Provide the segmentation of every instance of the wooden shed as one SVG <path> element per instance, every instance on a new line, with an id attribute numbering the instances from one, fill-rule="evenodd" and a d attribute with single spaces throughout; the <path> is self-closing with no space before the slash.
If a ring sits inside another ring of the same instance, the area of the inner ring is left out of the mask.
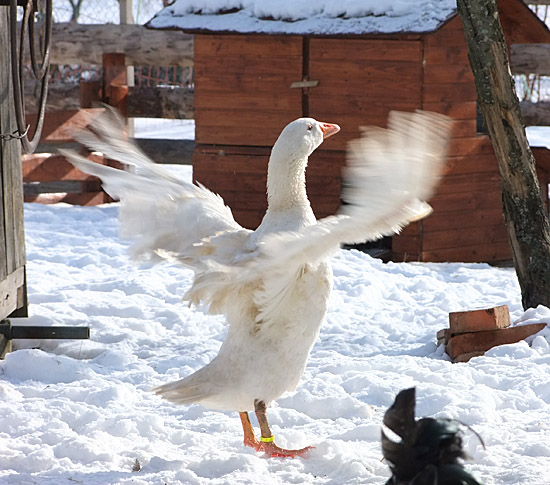
<path id="1" fill-rule="evenodd" d="M 468 61 L 463 31 L 454 0 L 416 1 L 408 9 L 396 9 L 396 2 L 388 1 L 375 12 L 343 13 L 313 13 L 309 16 L 286 18 L 274 1 L 273 12 L 242 6 L 235 0 L 235 8 L 217 12 L 195 11 L 178 7 L 178 2 L 160 12 L 148 25 L 153 28 L 181 29 L 195 34 L 195 99 L 196 145 L 193 161 L 195 179 L 219 193 L 232 208 L 236 219 L 246 227 L 253 228 L 259 224 L 266 207 L 266 170 L 270 149 L 285 124 L 304 115 L 340 124 L 342 133 L 327 140 L 311 158 L 307 173 L 308 193 L 317 218 L 336 212 L 340 204 L 341 168 L 344 162 L 346 143 L 359 135 L 361 125 L 385 126 L 389 111 L 424 109 L 447 114 L 455 120 L 445 175 L 431 203 L 435 212 L 423 221 L 412 224 L 390 241 L 392 260 L 496 262 L 511 258 L 501 207 L 500 178 L 491 143 L 478 123 L 475 85 Z M 508 43 L 550 43 L 550 31 L 521 0 L 499 0 L 501 19 Z M 546 149 L 537 149 L 536 154 L 543 187 L 548 188 L 550 166 Z"/>

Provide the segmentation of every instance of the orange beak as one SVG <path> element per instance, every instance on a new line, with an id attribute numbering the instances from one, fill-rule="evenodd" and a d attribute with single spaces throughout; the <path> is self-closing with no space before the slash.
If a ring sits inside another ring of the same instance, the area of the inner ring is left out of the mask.
<path id="1" fill-rule="evenodd" d="M 323 139 L 325 139 L 339 132 L 341 130 L 340 129 L 339 125 L 330 123 L 320 122 L 319 123 L 320 127 L 322 132 L 323 132 Z"/>

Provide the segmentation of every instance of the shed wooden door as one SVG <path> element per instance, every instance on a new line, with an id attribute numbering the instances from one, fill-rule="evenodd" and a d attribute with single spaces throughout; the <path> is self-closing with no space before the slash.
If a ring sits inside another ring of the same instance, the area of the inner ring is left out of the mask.
<path id="1" fill-rule="evenodd" d="M 209 144 L 241 146 L 272 146 L 284 125 L 302 115 L 302 94 L 300 89 L 291 89 L 289 84 L 302 78 L 302 39 L 294 36 L 196 35 L 194 44 L 195 54 L 195 100 L 196 142 L 200 144 Z"/>
<path id="2" fill-rule="evenodd" d="M 340 205 L 341 169 L 345 161 L 346 143 L 359 135 L 359 125 L 385 126 L 390 109 L 413 110 L 421 107 L 422 51 L 421 41 L 308 38 L 296 36 L 229 35 L 196 35 L 195 40 L 195 92 L 196 148 L 193 159 L 195 179 L 221 195 L 231 208 L 238 222 L 252 229 L 260 223 L 266 208 L 266 173 L 270 149 L 286 123 L 303 116 L 312 116 L 319 120 L 338 123 L 343 128 L 340 134 L 329 139 L 311 157 L 306 176 L 308 192 L 316 217 L 322 217 L 335 213 Z M 307 80 L 319 82 L 315 87 L 291 87 L 293 83 Z M 398 78 L 400 83 L 392 83 L 387 80 Z"/>
<path id="3" fill-rule="evenodd" d="M 4 319 L 15 312 L 20 316 L 26 314 L 25 272 L 25 253 L 23 219 L 23 192 L 20 141 L 15 139 L 7 140 L 0 139 L 0 270 L 0 320 Z M 12 85 L 10 75 L 11 71 L 8 45 L 8 7 L 0 7 L 0 45 L 5 47 L 0 48 L 0 133 L 4 134 L 13 132 L 16 128 L 14 116 Z"/>
<path id="4" fill-rule="evenodd" d="M 422 44 L 420 40 L 352 39 L 334 39 L 312 38 L 309 43 L 309 79 L 319 81 L 319 85 L 309 91 L 309 115 L 317 119 L 334 122 L 341 125 L 342 131 L 327 144 L 326 148 L 344 150 L 347 142 L 360 136 L 360 126 L 371 125 L 386 127 L 388 113 L 393 110 L 412 111 L 422 106 Z"/>

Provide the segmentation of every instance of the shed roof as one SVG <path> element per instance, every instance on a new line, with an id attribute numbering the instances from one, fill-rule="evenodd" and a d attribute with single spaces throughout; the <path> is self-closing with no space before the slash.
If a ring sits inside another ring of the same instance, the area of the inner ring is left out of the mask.
<path id="1" fill-rule="evenodd" d="M 450 18 L 456 14 L 456 0 L 273 0 L 177 0 L 174 4 L 163 9 L 148 23 L 149 27 L 159 29 L 178 29 L 190 31 L 310 35 L 352 35 L 371 34 L 424 33 L 436 30 Z"/>

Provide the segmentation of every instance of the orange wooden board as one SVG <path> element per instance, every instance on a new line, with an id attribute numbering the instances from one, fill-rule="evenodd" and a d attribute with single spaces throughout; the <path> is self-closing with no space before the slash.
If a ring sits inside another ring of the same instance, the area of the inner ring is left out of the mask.
<path id="1" fill-rule="evenodd" d="M 423 95 L 423 103 L 457 102 L 474 101 L 477 99 L 475 84 L 466 82 L 464 83 L 455 83 L 451 84 L 447 83 L 440 83 L 428 84 L 424 86 Z"/>
<path id="2" fill-rule="evenodd" d="M 446 347 L 446 351 L 450 357 L 454 359 L 462 354 L 479 351 L 486 351 L 497 346 L 514 343 L 533 335 L 546 327 L 546 323 L 538 323 L 511 327 L 503 329 L 485 331 L 461 334 L 451 338 Z"/>
<path id="3" fill-rule="evenodd" d="M 385 61 L 407 61 L 419 63 L 422 61 L 422 57 L 421 42 L 409 40 L 355 39 L 311 39 L 310 44 L 310 58 L 322 60 L 340 60 L 350 58 L 350 54 L 353 53 L 353 59 L 358 62 Z"/>
<path id="4" fill-rule="evenodd" d="M 500 206 L 501 196 L 500 192 L 495 191 L 490 193 L 484 192 L 461 193 L 449 194 L 442 194 L 436 198 L 430 199 L 430 204 L 433 208 L 435 212 L 441 211 L 444 212 L 451 212 L 455 210 L 459 207 L 466 212 L 474 210 L 490 208 L 495 208 Z"/>
<path id="5" fill-rule="evenodd" d="M 424 232 L 422 245 L 423 251 L 427 252 L 437 250 L 455 248 L 477 244 L 481 246 L 508 241 L 507 229 L 503 223 L 495 226 L 487 226 L 453 229 L 449 228 L 442 231 L 432 232 Z"/>
<path id="6" fill-rule="evenodd" d="M 302 38 L 297 36 L 269 36 L 247 35 L 196 35 L 194 41 L 194 48 L 195 58 L 210 57 L 216 57 L 241 56 L 245 54 L 250 54 L 256 57 L 281 57 L 285 58 L 302 56 Z"/>
<path id="7" fill-rule="evenodd" d="M 468 211 L 459 209 L 451 211 L 438 211 L 433 213 L 423 220 L 423 231 L 426 233 L 456 229 L 468 230 L 473 227 L 479 227 L 504 225 L 504 220 L 501 206 L 497 207 L 483 208 L 472 211 Z"/>
<path id="8" fill-rule="evenodd" d="M 452 85 L 459 83 L 474 83 L 474 78 L 469 64 L 455 63 L 456 64 L 438 65 L 426 64 L 424 71 L 424 76 L 423 80 L 425 84 L 431 84 L 446 83 Z"/>
<path id="9" fill-rule="evenodd" d="M 432 198 L 436 198 L 451 193 L 455 193 L 479 191 L 485 192 L 491 190 L 500 192 L 501 184 L 501 179 L 500 174 L 495 170 L 487 172 L 470 172 L 457 174 L 450 172 L 446 173 L 441 179 Z"/>
<path id="10" fill-rule="evenodd" d="M 217 109 L 221 107 L 226 109 L 257 110 L 296 111 L 297 104 L 301 103 L 301 96 L 295 95 L 288 95 L 294 93 L 284 92 L 259 92 L 255 91 L 241 92 L 236 92 L 228 96 L 225 92 L 211 91 L 207 93 L 202 92 L 199 96 L 195 96 L 194 105 L 195 110 L 210 109 Z"/>
<path id="11" fill-rule="evenodd" d="M 425 110 L 432 111 L 447 115 L 455 119 L 463 119 L 472 120 L 476 119 L 477 103 L 476 101 L 467 101 L 465 102 L 460 102 L 456 103 L 450 102 L 424 102 L 422 108 Z"/>
<path id="12" fill-rule="evenodd" d="M 507 261 L 512 257 L 508 242 L 499 242 L 488 245 L 476 243 L 468 246 L 459 246 L 452 248 L 442 249 L 438 249 L 430 251 L 422 251 L 422 261 L 439 262 L 481 262 L 479 261 L 489 262 Z"/>
<path id="13" fill-rule="evenodd" d="M 272 146 L 285 126 L 291 121 L 301 116 L 299 111 L 274 111 L 268 112 L 261 110 L 256 111 L 248 110 L 217 110 L 203 109 L 195 113 L 196 129 L 195 139 L 197 143 L 208 144 L 243 145 Z"/>
<path id="14" fill-rule="evenodd" d="M 460 158 L 475 158 L 480 157 L 487 158 L 492 157 L 496 164 L 496 159 L 494 156 L 494 152 L 492 144 L 487 135 L 477 135 L 474 137 L 451 139 L 449 143 L 448 152 L 448 157 L 451 158 L 455 157 Z"/>
<path id="15" fill-rule="evenodd" d="M 25 202 L 31 202 L 44 204 L 65 203 L 73 205 L 91 206 L 113 201 L 106 193 L 102 192 L 85 192 L 78 194 L 42 194 L 32 197 L 25 197 Z"/>
<path id="16" fill-rule="evenodd" d="M 41 138 L 41 143 L 56 142 L 69 142 L 73 141 L 73 137 L 75 132 L 84 128 L 90 124 L 92 120 L 104 113 L 105 109 L 101 108 L 95 108 L 91 109 L 69 110 L 46 112 L 44 119 L 44 123 Z M 33 127 L 36 121 L 36 114 L 29 114 L 26 121 Z"/>
<path id="17" fill-rule="evenodd" d="M 468 51 L 465 42 L 463 46 L 448 46 L 443 44 L 426 46 L 424 50 L 424 58 L 426 66 L 457 65 L 469 66 Z"/>

